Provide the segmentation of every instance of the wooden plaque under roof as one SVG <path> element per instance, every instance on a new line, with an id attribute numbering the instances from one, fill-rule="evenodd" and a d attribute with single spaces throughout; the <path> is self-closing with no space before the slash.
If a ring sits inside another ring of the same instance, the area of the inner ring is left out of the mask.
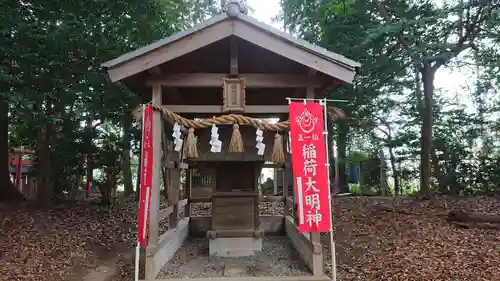
<path id="1" fill-rule="evenodd" d="M 223 78 L 223 112 L 245 112 L 245 78 Z"/>

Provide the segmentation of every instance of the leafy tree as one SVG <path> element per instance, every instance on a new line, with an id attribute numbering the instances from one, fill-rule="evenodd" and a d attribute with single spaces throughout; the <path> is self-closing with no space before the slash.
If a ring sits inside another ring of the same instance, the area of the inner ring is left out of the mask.
<path id="1" fill-rule="evenodd" d="M 430 185 L 431 175 L 431 158 L 432 148 L 434 83 L 436 71 L 446 65 L 463 53 L 471 49 L 480 52 L 480 46 L 484 45 L 493 34 L 498 34 L 500 19 L 498 11 L 500 1 L 467 1 L 463 0 L 449 4 L 445 2 L 441 7 L 431 1 L 418 1 L 398 0 L 384 1 L 374 0 L 373 2 L 381 19 L 378 27 L 372 30 L 371 36 L 366 39 L 376 43 L 381 38 L 396 38 L 399 51 L 407 55 L 413 66 L 420 72 L 423 89 L 423 97 L 421 103 L 422 128 L 421 135 L 421 191 L 424 198 L 430 197 L 431 193 Z"/>
<path id="2" fill-rule="evenodd" d="M 79 160 L 83 154 L 95 162 L 101 149 L 108 150 L 97 142 L 103 124 L 122 127 L 124 139 L 119 138 L 112 141 L 121 143 L 115 153 L 125 155 L 135 134 L 131 128 L 130 111 L 142 101 L 133 93 L 109 83 L 100 63 L 166 36 L 206 17 L 215 4 L 201 1 L 193 6 L 193 1 L 181 0 L 163 1 L 157 0 L 135 1 L 87 1 L 84 6 L 79 2 L 3 1 L 0 5 L 3 15 L 0 20 L 1 31 L 4 39 L 0 45 L 3 54 L 0 69 L 1 101 L 2 108 L 0 121 L 1 137 L 8 134 L 13 146 L 17 141 L 37 151 L 39 201 L 48 203 L 56 192 L 68 190 L 71 186 L 69 179 L 76 173 L 81 173 Z M 6 162 L 2 162 L 0 177 L 0 198 L 11 199 L 17 193 L 10 183 Z M 123 166 L 128 193 L 131 186 L 130 164 L 124 156 Z M 2 137 L 0 150 L 5 157 L 8 146 L 7 137 Z M 194 14 L 189 19 L 186 14 Z"/>
<path id="3" fill-rule="evenodd" d="M 377 41 L 373 40 L 367 43 L 366 37 L 370 36 L 369 32 L 377 27 L 379 23 L 373 16 L 366 1 L 341 1 L 335 0 L 319 1 L 283 0 L 282 5 L 283 11 L 281 17 L 287 30 L 302 37 L 307 40 L 362 63 L 355 86 L 345 85 L 329 96 L 333 99 L 345 100 L 348 102 L 335 104 L 345 111 L 347 118 L 337 121 L 332 129 L 336 136 L 338 166 L 342 167 L 338 179 L 338 183 L 347 193 L 347 183 L 344 169 L 348 146 L 348 142 L 356 135 L 363 134 L 373 129 L 372 117 L 382 91 L 383 87 L 392 83 L 398 75 L 404 74 L 405 61 L 399 54 L 387 48 L 388 42 L 383 38 Z"/>
<path id="4" fill-rule="evenodd" d="M 444 67 L 452 67 L 458 63 L 469 60 L 472 54 L 479 57 L 483 67 L 498 73 L 498 45 L 499 1 L 460 1 L 439 5 L 431 1 L 394 0 L 384 1 L 313 1 L 283 0 L 282 4 L 283 10 L 281 17 L 287 29 L 300 36 L 333 51 L 338 52 L 362 63 L 357 82 L 353 87 L 344 87 L 334 93 L 332 97 L 349 100 L 348 104 L 339 104 L 346 112 L 349 118 L 336 124 L 337 141 L 340 163 L 345 156 L 346 143 L 367 134 L 374 136 L 373 142 L 382 142 L 395 154 L 398 150 L 400 161 L 411 161 L 420 158 L 420 177 L 421 197 L 426 198 L 431 197 L 431 177 L 436 178 L 440 190 L 450 192 L 449 183 L 445 183 L 444 174 L 460 168 L 455 164 L 444 169 L 445 162 L 451 165 L 450 161 L 436 155 L 445 155 L 439 138 L 433 141 L 434 123 L 447 130 L 455 130 L 471 120 L 456 104 L 451 106 L 458 109 L 454 113 L 460 121 L 446 124 L 447 117 L 440 118 L 437 114 L 448 112 L 442 110 L 445 104 L 437 101 L 434 81 L 437 70 Z M 397 177 L 396 156 L 390 154 L 393 176 Z M 452 139 L 450 134 L 445 137 L 450 152 Z M 470 133 L 477 129 L 469 126 L 464 132 Z M 466 144 L 468 156 L 472 153 L 470 144 Z M 389 138 L 387 127 L 394 127 Z M 374 128 L 378 130 L 378 134 L 371 133 Z M 390 115 L 401 116 L 394 120 Z M 401 125 L 407 130 L 401 133 Z M 420 130 L 415 130 L 416 126 L 421 126 Z M 489 81 L 496 80 L 490 76 Z"/>

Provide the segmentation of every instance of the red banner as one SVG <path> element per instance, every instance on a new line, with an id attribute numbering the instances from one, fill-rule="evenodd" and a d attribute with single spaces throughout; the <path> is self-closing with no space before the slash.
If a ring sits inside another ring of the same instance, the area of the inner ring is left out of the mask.
<path id="1" fill-rule="evenodd" d="M 142 144 L 141 165 L 140 199 L 138 215 L 138 242 L 142 248 L 146 248 L 147 243 L 148 225 L 149 213 L 152 190 L 153 151 L 153 147 L 152 143 L 153 139 L 153 128 L 152 124 L 153 114 L 153 109 L 151 104 L 150 104 L 144 108 L 143 117 Z"/>
<path id="2" fill-rule="evenodd" d="M 326 151 L 324 133 L 324 128 L 323 107 L 318 103 L 292 102 L 289 107 L 292 162 L 293 174 L 295 190 L 295 195 L 297 199 L 298 226 L 299 232 L 329 232 L 331 228 L 331 222 L 328 179 L 328 170 L 326 164 Z"/>

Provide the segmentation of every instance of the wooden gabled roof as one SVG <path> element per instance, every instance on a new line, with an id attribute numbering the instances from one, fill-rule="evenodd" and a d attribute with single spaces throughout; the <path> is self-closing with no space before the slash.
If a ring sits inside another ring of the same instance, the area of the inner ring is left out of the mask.
<path id="1" fill-rule="evenodd" d="M 235 17 L 224 14 L 212 18 L 189 29 L 158 41 L 109 61 L 102 64 L 107 70 L 112 82 L 116 82 L 165 63 L 174 59 L 192 52 L 230 36 L 235 36 L 274 53 L 332 77 L 352 84 L 356 70 L 361 65 L 343 56 L 296 38 L 271 26 L 258 21 L 251 17 L 241 13 Z"/>

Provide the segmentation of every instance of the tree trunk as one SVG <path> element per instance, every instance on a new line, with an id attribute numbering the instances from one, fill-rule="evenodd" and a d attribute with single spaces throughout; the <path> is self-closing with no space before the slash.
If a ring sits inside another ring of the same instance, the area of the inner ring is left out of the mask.
<path id="1" fill-rule="evenodd" d="M 131 140 L 130 135 L 131 124 L 132 122 L 130 113 L 125 113 L 123 123 L 123 158 L 122 166 L 124 185 L 124 196 L 129 196 L 134 193 L 130 158 L 130 142 Z"/>
<path id="2" fill-rule="evenodd" d="M 37 174 L 38 183 L 37 190 L 37 201 L 43 204 L 51 203 L 53 196 L 52 166 L 51 159 L 50 142 L 50 138 L 51 132 L 50 125 L 47 125 L 43 131 L 40 134 L 38 138 L 36 151 L 38 158 L 37 167 L 38 165 Z"/>
<path id="3" fill-rule="evenodd" d="M 90 194 L 90 190 L 92 185 L 93 179 L 93 162 L 92 164 L 93 158 L 93 149 L 92 145 L 93 133 L 92 120 L 89 116 L 86 121 L 86 128 L 85 135 L 83 140 L 83 144 L 84 150 L 86 153 L 86 179 L 85 194 L 87 198 Z"/>
<path id="4" fill-rule="evenodd" d="M 37 201 L 43 204 L 47 204 L 51 203 L 54 195 L 53 167 L 52 166 L 52 153 L 51 148 L 54 132 L 53 124 L 47 124 L 38 132 L 36 153 L 38 157 L 37 167 Z M 52 100 L 48 99 L 46 101 L 46 116 L 52 116 L 53 106 Z"/>
<path id="5" fill-rule="evenodd" d="M 24 197 L 18 190 L 11 181 L 9 171 L 9 165 L 8 158 L 9 160 L 8 133 L 8 103 L 7 99 L 0 96 L 0 201 L 17 201 L 24 200 Z"/>
<path id="6" fill-rule="evenodd" d="M 113 171 L 111 174 L 111 178 L 109 184 L 110 191 L 112 198 L 112 204 L 115 205 L 116 205 L 117 195 L 117 185 L 116 187 L 117 177 L 118 171 Z"/>
<path id="7" fill-rule="evenodd" d="M 349 128 L 345 122 L 340 122 L 339 125 L 338 137 L 337 148 L 337 163 L 339 172 L 337 176 L 337 182 L 340 193 L 345 193 L 349 192 L 348 186 L 345 166 L 345 162 L 347 151 L 347 144 Z"/>
<path id="8" fill-rule="evenodd" d="M 432 196 L 430 187 L 431 175 L 431 163 L 432 137 L 433 115 L 433 98 L 434 84 L 433 86 L 435 72 L 428 63 L 425 63 L 422 72 L 422 78 L 424 91 L 424 99 L 422 113 L 423 120 L 421 142 L 421 163 L 420 167 L 421 169 L 420 196 L 424 199 L 428 199 Z"/>
<path id="9" fill-rule="evenodd" d="M 107 182 L 103 183 L 102 183 L 100 188 L 101 194 L 101 205 L 104 206 L 110 206 L 111 204 L 111 192 L 110 190 Z"/>
<path id="10" fill-rule="evenodd" d="M 391 168 L 393 172 L 394 184 L 394 195 L 396 196 L 400 195 L 401 191 L 400 183 L 399 178 L 399 172 L 396 166 L 396 158 L 394 152 L 394 150 L 392 146 L 390 146 L 388 148 L 389 150 L 389 154 L 390 158 Z"/>
<path id="11" fill-rule="evenodd" d="M 379 182 L 380 190 L 380 195 L 384 197 L 387 196 L 388 196 L 388 188 L 387 175 L 385 165 L 386 167 L 385 160 L 385 156 L 382 148 L 379 153 L 380 167 L 380 184 Z"/>
<path id="12" fill-rule="evenodd" d="M 458 195 L 459 193 L 458 191 L 460 183 L 458 182 L 457 173 L 457 172 L 459 161 L 454 151 L 452 149 L 450 158 L 450 163 L 447 174 L 447 180 L 449 187 L 450 190 L 450 194 L 454 195 Z"/>
<path id="13" fill-rule="evenodd" d="M 491 214 L 486 215 L 482 213 L 476 212 L 466 212 L 459 210 L 455 211 L 450 211 L 448 214 L 448 218 L 446 218 L 450 221 L 465 222 L 489 223 L 500 223 L 500 216 Z"/>
<path id="14" fill-rule="evenodd" d="M 114 189 L 116 189 L 116 172 L 109 168 L 104 168 L 105 174 L 105 179 L 104 183 L 102 183 L 100 188 L 101 194 L 101 204 L 104 206 L 110 206 L 113 192 Z"/>
<path id="15" fill-rule="evenodd" d="M 81 156 L 79 160 L 78 158 L 78 164 L 74 172 L 74 174 L 72 178 L 72 182 L 70 196 L 70 200 L 76 200 L 78 196 L 78 192 L 81 185 L 82 178 L 81 174 L 83 170 L 84 160 Z"/>
<path id="16" fill-rule="evenodd" d="M 438 182 L 438 188 L 441 194 L 445 194 L 448 193 L 448 189 L 446 179 L 446 177 L 442 174 L 438 156 L 437 157 L 436 149 L 432 147 L 431 151 L 432 165 L 434 173 L 434 176 L 437 178 Z M 448 152 L 444 151 L 445 155 Z"/>

